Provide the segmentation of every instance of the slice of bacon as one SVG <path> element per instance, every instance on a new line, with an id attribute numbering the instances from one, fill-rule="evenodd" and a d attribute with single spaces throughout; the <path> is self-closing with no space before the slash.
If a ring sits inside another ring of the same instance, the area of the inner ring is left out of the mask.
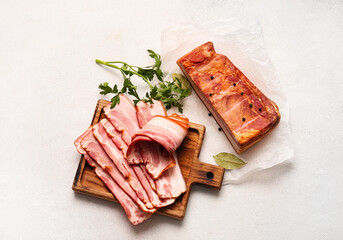
<path id="1" fill-rule="evenodd" d="M 120 103 L 116 105 L 116 107 L 111 109 L 111 104 L 109 104 L 103 108 L 104 112 L 107 118 L 113 125 L 118 131 L 122 132 L 122 138 L 128 145 L 131 141 L 132 136 L 140 129 L 138 123 L 136 115 L 136 109 L 132 102 L 124 95 L 120 93 Z"/>
<path id="2" fill-rule="evenodd" d="M 145 165 L 143 164 L 141 164 L 139 165 L 148 181 L 151 187 L 155 192 L 156 190 L 156 185 L 154 180 L 151 176 L 146 169 Z"/>
<path id="3" fill-rule="evenodd" d="M 175 161 L 172 155 L 180 145 L 187 134 L 188 124 L 188 119 L 178 115 L 173 115 L 170 117 L 156 115 L 139 131 L 135 135 L 132 142 L 129 146 L 126 154 L 126 158 L 130 164 L 145 163 L 148 171 L 155 180 L 167 169 L 175 166 Z M 140 150 L 141 152 L 141 158 L 137 159 L 135 153 Z"/>
<path id="4" fill-rule="evenodd" d="M 139 198 L 145 203 L 148 208 L 154 208 L 148 197 L 135 172 L 131 166 L 127 162 L 124 158 L 122 151 L 119 150 L 108 135 L 103 125 L 104 119 L 100 121 L 100 122 L 93 126 L 93 133 L 95 137 L 101 145 L 111 160 L 113 161 L 124 177 L 129 177 L 129 182 L 132 188 L 136 193 Z"/>
<path id="5" fill-rule="evenodd" d="M 93 134 L 107 154 L 112 160 L 118 169 L 125 178 L 129 178 L 130 175 L 128 170 L 124 165 L 124 161 L 125 163 L 122 153 L 116 146 L 112 140 L 108 137 L 107 133 L 104 128 L 104 123 L 108 120 L 104 119 L 103 118 L 100 122 L 93 126 Z"/>
<path id="6" fill-rule="evenodd" d="M 116 182 L 138 205 L 143 211 L 152 213 L 156 211 L 156 209 L 148 209 L 144 203 L 140 200 L 134 191 L 131 187 L 129 183 L 122 175 L 116 167 L 113 162 L 108 156 L 94 136 L 92 132 L 89 132 L 84 138 L 81 142 L 81 146 L 86 150 L 87 154 L 99 164 L 102 168 L 102 169 L 106 170 L 109 174 Z"/>
<path id="7" fill-rule="evenodd" d="M 180 167 L 177 160 L 176 154 L 173 154 L 173 156 L 176 160 L 176 164 L 174 167 L 170 168 L 163 172 L 159 178 L 154 181 L 150 175 L 145 168 L 145 176 L 148 178 L 151 185 L 161 198 L 175 198 L 182 194 L 182 193 L 186 191 L 186 185 L 182 175 Z M 140 114 L 145 121 L 140 127 L 144 127 L 146 123 L 150 121 L 153 116 L 147 109 L 151 110 L 153 108 L 145 106 L 150 104 L 144 104 L 145 108 L 138 108 L 137 116 Z M 157 105 L 154 104 L 153 110 L 156 115 L 167 116 L 164 106 L 161 102 Z M 170 118 L 178 121 L 186 127 L 188 126 L 188 119 L 182 116 L 176 114 L 172 114 Z M 158 185 L 158 191 L 156 188 Z"/>
<path id="8" fill-rule="evenodd" d="M 161 199 L 157 194 L 151 187 L 144 173 L 141 169 L 139 165 L 133 165 L 133 167 L 135 170 L 142 184 L 144 184 L 144 188 L 146 189 L 148 195 L 151 202 L 155 207 L 160 208 L 171 204 L 176 200 L 172 198 L 166 199 Z"/>
<path id="9" fill-rule="evenodd" d="M 138 102 L 136 106 L 137 110 L 137 117 L 140 128 L 144 127 L 146 124 L 153 116 L 158 115 L 167 116 L 167 115 L 166 111 L 162 102 L 160 101 L 153 100 L 153 104 L 151 104 L 147 102 L 142 101 Z"/>
<path id="10" fill-rule="evenodd" d="M 143 165 L 129 165 L 126 161 L 123 163 L 126 168 L 131 170 L 130 172 L 131 176 L 133 176 L 137 177 L 140 183 L 144 188 L 144 189 L 148 196 L 149 200 L 153 206 L 154 207 L 158 208 L 166 206 L 171 204 L 176 200 L 174 199 L 160 199 L 155 191 L 156 191 L 156 187 L 154 181 L 150 182 L 148 177 L 145 175 L 147 174 L 150 176 L 147 172 L 145 166 Z M 96 125 L 99 125 L 95 128 L 98 130 L 93 132 L 96 137 L 99 133 L 99 129 L 101 133 L 101 135 L 106 135 L 102 132 L 105 131 L 103 124 L 105 122 L 102 120 Z M 106 139 L 106 136 L 102 136 L 104 137 L 100 137 L 100 139 L 102 138 Z M 108 150 L 108 147 L 104 146 L 105 152 L 107 148 Z M 112 146 L 111 149 L 116 148 L 116 146 Z M 108 135 L 107 137 L 107 143 L 109 140 Z M 119 149 L 116 150 L 119 151 Z M 109 156 L 111 156 L 110 153 Z M 100 142 L 102 145 L 101 141 Z"/>
<path id="11" fill-rule="evenodd" d="M 90 126 L 82 135 L 75 140 L 74 144 L 77 150 L 80 154 L 84 155 L 84 157 L 87 162 L 90 166 L 95 167 L 97 166 L 97 163 L 87 154 L 86 150 L 82 148 L 81 143 L 81 142 L 85 137 L 87 135 L 92 131 L 92 126 Z"/>
<path id="12" fill-rule="evenodd" d="M 176 199 L 160 199 L 155 191 L 156 191 L 156 187 L 155 183 L 150 175 L 147 171 L 145 165 L 130 165 L 134 171 L 140 182 L 144 188 L 153 206 L 159 208 L 172 204 Z M 143 110 L 143 107 L 150 111 L 144 111 L 144 114 L 141 115 L 143 120 L 150 119 L 155 114 L 161 113 L 162 114 L 166 114 L 165 110 L 162 103 L 158 101 L 155 101 L 156 107 L 148 107 L 150 105 L 142 102 L 138 104 L 138 109 Z M 121 134 L 123 133 L 122 137 L 124 138 L 124 132 L 118 132 L 111 123 L 105 125 L 106 122 L 102 120 L 104 124 L 104 128 L 107 132 L 109 136 L 113 136 L 112 140 L 117 146 L 119 148 L 123 149 L 123 152 L 126 152 L 127 146 L 125 143 L 118 140 L 118 133 Z M 141 150 L 142 149 L 138 148 L 132 153 L 136 159 L 142 159 L 141 154 Z M 136 120 L 138 126 L 138 117 L 132 120 Z M 154 110 L 154 113 L 149 112 Z M 143 124 L 142 119 L 140 124 Z"/>
<path id="13" fill-rule="evenodd" d="M 146 167 L 146 169 L 153 178 L 154 179 L 156 179 L 167 169 L 175 166 L 175 161 L 173 157 L 159 144 L 146 137 L 143 141 L 141 136 L 139 144 L 141 145 L 141 154 Z"/>
<path id="14" fill-rule="evenodd" d="M 150 213 L 148 213 L 139 208 L 135 202 L 121 189 L 111 177 L 111 176 L 102 169 L 98 167 L 94 169 L 96 173 L 99 177 L 111 191 L 123 208 L 130 221 L 133 225 L 136 225 L 150 218 L 153 215 Z"/>
<path id="15" fill-rule="evenodd" d="M 176 151 L 176 150 L 181 144 L 183 140 L 187 134 L 188 127 L 188 119 L 184 117 L 176 117 L 179 115 L 170 116 L 172 117 L 162 116 L 156 115 L 139 131 L 134 135 L 133 142 L 135 137 L 139 136 L 143 136 L 147 137 L 163 146 L 166 150 L 168 152 L 171 154 Z M 178 118 L 183 119 L 178 121 Z M 128 152 L 130 151 L 128 148 Z"/>
<path id="16" fill-rule="evenodd" d="M 122 133 L 116 130 L 114 126 L 109 122 L 107 118 L 104 118 L 103 120 L 102 118 L 103 126 L 113 142 L 117 147 L 118 148 L 122 150 L 123 154 L 125 154 L 127 149 L 127 144 L 123 141 L 122 137 Z"/>
<path id="17" fill-rule="evenodd" d="M 132 166 L 144 188 L 146 191 L 149 197 L 149 199 L 154 207 L 159 208 L 172 204 L 175 200 L 176 199 L 161 199 L 157 194 L 151 187 L 144 173 L 140 167 L 140 165 L 132 165 Z"/>
<path id="18" fill-rule="evenodd" d="M 104 171 L 87 153 L 85 149 L 82 148 L 81 143 L 85 136 L 92 131 L 92 127 L 89 127 L 86 132 L 81 135 L 74 143 L 78 152 L 83 155 L 89 165 L 95 168 L 95 172 L 97 175 L 104 183 L 116 198 L 123 208 L 131 223 L 136 225 L 150 218 L 152 214 L 145 212 L 141 209 L 138 206 L 116 183 L 109 174 Z"/>
<path id="19" fill-rule="evenodd" d="M 176 159 L 176 164 L 174 167 L 170 168 L 163 172 L 161 176 L 156 180 L 155 181 L 157 192 L 160 198 L 176 198 L 186 191 L 186 185 L 179 165 L 177 160 Z M 173 154 L 174 158 L 177 159 L 176 154 Z"/>
<path id="20" fill-rule="evenodd" d="M 90 126 L 84 133 L 75 140 L 74 144 L 76 148 L 79 153 L 84 155 L 85 158 L 86 156 L 90 158 L 86 151 L 82 148 L 81 143 L 81 142 L 85 137 L 87 135 L 92 131 L 92 126 Z"/>

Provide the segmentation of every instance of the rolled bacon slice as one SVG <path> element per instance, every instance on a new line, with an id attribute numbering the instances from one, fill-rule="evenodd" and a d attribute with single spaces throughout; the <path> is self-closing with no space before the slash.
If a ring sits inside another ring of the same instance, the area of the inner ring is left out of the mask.
<path id="1" fill-rule="evenodd" d="M 126 158 L 130 164 L 134 164 L 138 162 L 142 163 L 146 163 L 147 170 L 155 180 L 166 170 L 171 167 L 175 166 L 175 161 L 172 155 L 180 145 L 187 134 L 188 124 L 188 120 L 187 118 L 176 115 L 169 117 L 156 115 L 152 118 L 141 130 L 137 132 L 133 138 L 132 142 L 129 146 L 126 154 Z M 139 150 L 141 151 L 141 159 L 137 160 L 135 152 Z"/>
<path id="2" fill-rule="evenodd" d="M 111 139 L 108 135 L 104 128 L 103 123 L 107 120 L 103 119 L 100 122 L 93 126 L 93 133 L 96 138 L 111 160 L 113 161 L 124 177 L 127 177 L 131 187 L 136 193 L 139 198 L 145 203 L 148 208 L 154 208 L 149 199 L 135 172 L 131 166 L 127 162 L 124 158 L 122 151 L 118 149 Z"/>
<path id="3" fill-rule="evenodd" d="M 140 142 L 141 148 L 141 155 L 145 164 L 146 169 L 151 176 L 155 179 L 156 179 L 167 169 L 175 166 L 175 161 L 173 157 L 160 145 L 156 142 L 155 142 L 148 138 L 144 139 L 146 140 Z M 143 138 L 136 138 L 141 140 Z"/>
<path id="4" fill-rule="evenodd" d="M 104 150 L 98 142 L 91 131 L 84 138 L 81 142 L 81 146 L 86 150 L 87 154 L 101 166 L 116 182 L 138 205 L 143 211 L 152 213 L 156 211 L 156 209 L 148 209 L 144 203 L 140 199 L 135 192 L 131 187 L 129 183 L 122 175 L 116 167 L 113 162 L 108 156 Z"/>
<path id="5" fill-rule="evenodd" d="M 188 123 L 188 119 L 184 117 L 181 117 L 176 114 L 170 117 L 164 116 L 155 115 L 140 131 L 138 131 L 135 135 L 132 141 L 139 136 L 143 136 L 147 137 L 163 146 L 167 152 L 171 154 L 176 151 L 176 150 L 181 144 L 183 140 L 187 134 L 187 131 L 189 127 Z"/>
<path id="6" fill-rule="evenodd" d="M 163 172 L 159 178 L 154 181 L 150 175 L 144 167 L 145 175 L 149 180 L 149 181 L 153 189 L 156 190 L 160 198 L 176 198 L 180 195 L 186 191 L 186 185 L 184 180 L 182 174 L 180 167 L 178 163 L 176 154 L 172 154 L 175 160 L 175 166 L 170 168 Z M 144 104 L 145 108 L 138 108 L 137 117 L 140 113 L 142 119 L 144 119 L 144 123 L 142 120 L 140 126 L 144 127 L 146 123 L 150 121 L 153 116 L 148 110 L 153 111 L 156 115 L 167 116 L 164 106 L 162 103 L 156 105 L 156 101 L 153 108 L 146 106 L 150 104 L 146 103 Z M 188 119 L 174 114 L 171 117 L 183 124 L 187 127 L 188 123 Z M 137 106 L 140 104 L 138 102 Z"/>

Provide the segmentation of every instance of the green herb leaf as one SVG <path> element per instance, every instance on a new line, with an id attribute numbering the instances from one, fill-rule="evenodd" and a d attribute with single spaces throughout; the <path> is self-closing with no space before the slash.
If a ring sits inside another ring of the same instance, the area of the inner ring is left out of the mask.
<path id="1" fill-rule="evenodd" d="M 111 107 L 116 105 L 116 104 L 120 103 L 120 95 L 119 94 L 115 95 L 113 98 L 112 96 L 111 103 L 112 101 Z"/>
<path id="2" fill-rule="evenodd" d="M 113 89 L 110 87 L 108 82 L 105 82 L 99 85 L 99 89 L 100 89 L 104 90 L 99 93 L 105 95 L 107 95 L 105 94 L 111 93 L 115 94 L 118 93 L 117 85 L 114 86 Z"/>
<path id="3" fill-rule="evenodd" d="M 160 68 L 162 62 L 160 55 L 151 50 L 147 50 L 150 57 L 154 59 L 154 64 L 146 67 L 139 67 L 120 61 L 105 62 L 100 60 L 96 60 L 96 63 L 100 64 L 119 70 L 123 77 L 123 86 L 119 92 L 117 84 L 112 88 L 106 83 L 100 84 L 98 88 L 102 90 L 100 93 L 104 95 L 111 93 L 112 94 L 116 94 L 111 100 L 112 104 L 111 105 L 112 109 L 119 101 L 119 94 L 126 93 L 135 97 L 134 103 L 136 104 L 140 101 L 143 101 L 153 103 L 152 99 L 158 100 L 163 102 L 166 109 L 170 109 L 172 107 L 177 107 L 180 113 L 183 111 L 183 106 L 180 101 L 191 94 L 191 89 L 188 81 L 182 74 L 173 74 L 173 81 L 165 81 L 163 78 L 163 73 Z M 131 77 L 134 75 L 138 76 L 148 84 L 150 91 L 145 94 L 145 98 L 140 98 L 137 92 L 137 87 L 131 81 Z M 156 84 L 152 84 L 155 77 L 160 81 Z"/>
<path id="4" fill-rule="evenodd" d="M 175 73 L 172 74 L 172 80 L 173 78 L 174 82 L 176 85 L 177 86 L 182 89 L 189 89 L 189 96 L 191 93 L 191 86 L 189 82 L 185 76 L 181 74 Z"/>
<path id="5" fill-rule="evenodd" d="M 218 165 L 225 168 L 226 169 L 235 169 L 243 167 L 246 163 L 236 156 L 233 154 L 223 152 L 213 156 L 217 164 Z"/>

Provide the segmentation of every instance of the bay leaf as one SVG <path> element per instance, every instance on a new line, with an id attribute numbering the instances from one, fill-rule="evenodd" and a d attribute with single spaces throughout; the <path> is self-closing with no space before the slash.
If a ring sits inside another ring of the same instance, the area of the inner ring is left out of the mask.
<path id="1" fill-rule="evenodd" d="M 218 165 L 225 168 L 226 169 L 237 169 L 243 167 L 246 163 L 242 160 L 233 154 L 224 152 L 218 154 L 213 156 L 213 157 Z"/>
<path id="2" fill-rule="evenodd" d="M 192 90 L 192 89 L 190 84 L 186 77 L 184 75 L 176 73 L 172 73 L 172 78 L 174 82 L 177 86 L 182 88 L 183 89 L 190 89 L 190 95 Z M 181 83 L 181 87 L 180 85 Z"/>

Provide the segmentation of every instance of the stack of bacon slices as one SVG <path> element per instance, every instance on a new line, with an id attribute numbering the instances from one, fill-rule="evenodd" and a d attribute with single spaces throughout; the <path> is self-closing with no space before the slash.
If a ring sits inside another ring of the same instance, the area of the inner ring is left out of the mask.
<path id="1" fill-rule="evenodd" d="M 189 127 L 187 118 L 176 114 L 168 116 L 162 103 L 154 100 L 154 104 L 139 102 L 136 107 L 125 95 L 120 95 L 120 103 L 111 109 L 110 104 L 103 108 L 106 117 L 95 125 L 88 128 L 75 142 L 76 149 L 84 158 L 90 166 L 94 167 L 97 175 L 113 194 L 124 209 L 130 221 L 135 225 L 145 221 L 159 208 L 172 204 L 178 196 L 186 191 L 186 186 L 174 151 L 179 147 L 186 135 Z"/>

